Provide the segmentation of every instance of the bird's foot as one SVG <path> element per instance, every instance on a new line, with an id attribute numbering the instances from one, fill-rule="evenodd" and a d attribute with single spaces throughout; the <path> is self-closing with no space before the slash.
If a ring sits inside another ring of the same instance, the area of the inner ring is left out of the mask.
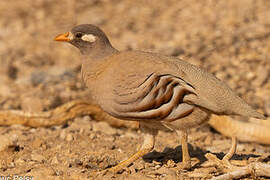
<path id="1" fill-rule="evenodd" d="M 115 174 L 119 173 L 124 170 L 124 169 L 126 166 L 127 165 L 122 165 L 120 162 L 119 164 L 106 170 L 106 174 L 107 172 Z"/>
<path id="2" fill-rule="evenodd" d="M 152 148 L 146 148 L 142 149 L 130 157 L 128 159 L 121 162 L 117 165 L 106 170 L 108 172 L 115 174 L 121 172 L 125 168 L 131 164 L 136 160 L 146 154 L 151 151 Z"/>
<path id="3" fill-rule="evenodd" d="M 214 154 L 208 153 L 205 156 L 207 159 L 208 160 L 206 164 L 204 165 L 207 166 L 215 166 L 221 169 L 234 169 L 237 167 L 233 165 L 232 165 L 229 160 L 225 158 L 224 160 L 224 158 L 221 160 L 216 156 Z"/>
<path id="4" fill-rule="evenodd" d="M 208 163 L 213 164 L 215 165 L 213 166 L 216 166 L 227 169 L 235 169 L 238 167 L 233 165 L 232 165 L 229 160 L 231 159 L 234 154 L 235 154 L 237 145 L 237 141 L 235 137 L 232 137 L 232 145 L 228 153 L 224 156 L 222 160 L 221 160 L 214 155 L 215 154 L 208 153 L 204 156 L 208 159 Z"/>
<path id="5" fill-rule="evenodd" d="M 179 164 L 178 167 L 180 170 L 190 170 L 192 166 L 191 163 L 190 159 L 189 161 L 184 161 Z"/>

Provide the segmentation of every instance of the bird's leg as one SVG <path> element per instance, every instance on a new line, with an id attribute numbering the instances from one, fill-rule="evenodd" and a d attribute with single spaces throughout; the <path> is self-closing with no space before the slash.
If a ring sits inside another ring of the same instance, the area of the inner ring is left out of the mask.
<path id="1" fill-rule="evenodd" d="M 140 128 L 142 131 L 144 139 L 144 141 L 139 151 L 130 157 L 128 159 L 121 162 L 117 165 L 116 166 L 109 169 L 110 172 L 116 173 L 123 169 L 125 167 L 126 167 L 135 161 L 139 158 L 150 152 L 154 147 L 155 141 L 155 136 L 157 135 L 158 131 L 159 130 L 152 129 L 146 126 L 144 126 L 141 122 L 140 124 Z"/>
<path id="2" fill-rule="evenodd" d="M 225 163 L 230 164 L 229 160 L 230 160 L 235 153 L 236 151 L 237 145 L 237 141 L 236 137 L 232 137 L 232 142 L 231 147 L 228 153 L 223 157 L 222 161 Z"/>
<path id="3" fill-rule="evenodd" d="M 208 153 L 206 154 L 206 158 L 210 161 L 214 162 L 216 165 L 225 168 L 223 167 L 230 169 L 235 168 L 229 161 L 235 153 L 236 151 L 237 145 L 237 141 L 236 137 L 232 137 L 232 144 L 230 149 L 228 153 L 224 156 L 222 160 L 219 159 L 214 155 L 210 153 Z"/>
<path id="4" fill-rule="evenodd" d="M 190 169 L 191 167 L 191 161 L 188 149 L 188 145 L 187 140 L 188 142 L 188 136 L 187 131 L 183 130 L 184 131 L 176 131 L 178 135 L 180 135 L 181 140 L 182 152 L 182 161 L 181 168 L 186 169 Z"/>

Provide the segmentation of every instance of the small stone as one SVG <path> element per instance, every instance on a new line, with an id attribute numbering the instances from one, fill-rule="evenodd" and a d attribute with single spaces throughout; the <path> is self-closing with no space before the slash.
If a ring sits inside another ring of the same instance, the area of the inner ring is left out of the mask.
<path id="1" fill-rule="evenodd" d="M 66 139 L 66 140 L 70 142 L 71 140 L 72 142 L 73 138 L 72 134 L 67 134 Z"/>
<path id="2" fill-rule="evenodd" d="M 134 166 L 132 166 L 128 168 L 129 172 L 129 174 L 135 174 L 136 172 L 136 168 L 135 170 Z"/>
<path id="3" fill-rule="evenodd" d="M 38 132 L 37 131 L 37 129 L 36 128 L 32 128 L 28 131 L 32 133 Z"/>
<path id="4" fill-rule="evenodd" d="M 207 145 L 211 145 L 213 140 L 213 136 L 206 136 L 204 143 Z"/>
<path id="5" fill-rule="evenodd" d="M 83 162 L 79 159 L 75 159 L 74 162 L 76 165 L 83 165 Z"/>
<path id="6" fill-rule="evenodd" d="M 79 133 L 80 134 L 82 135 L 85 131 L 83 128 L 80 128 Z"/>
<path id="7" fill-rule="evenodd" d="M 41 147 L 42 143 L 42 140 L 40 138 L 36 138 L 33 142 L 32 144 L 33 148 L 37 148 Z"/>
<path id="8" fill-rule="evenodd" d="M 237 151 L 242 152 L 246 151 L 246 148 L 244 144 L 238 143 L 237 147 Z"/>
<path id="9" fill-rule="evenodd" d="M 152 163 L 145 163 L 145 169 L 151 168 L 153 165 Z"/>
<path id="10" fill-rule="evenodd" d="M 90 116 L 83 116 L 82 119 L 82 121 L 85 121 L 83 122 L 88 124 L 91 120 Z"/>
<path id="11" fill-rule="evenodd" d="M 6 149 L 10 146 L 14 145 L 15 144 L 13 140 L 11 139 L 13 138 L 9 138 L 9 137 L 4 135 L 0 135 L 0 151 L 2 151 Z"/>
<path id="12" fill-rule="evenodd" d="M 66 137 L 66 131 L 64 129 L 60 134 L 60 138 L 63 139 L 67 138 Z"/>
<path id="13" fill-rule="evenodd" d="M 46 177 L 45 179 L 52 179 L 47 177 L 49 177 L 55 175 L 56 173 L 52 168 L 48 167 L 44 167 L 42 168 L 34 168 L 30 170 L 32 171 L 24 175 L 27 176 L 33 176 L 35 180 L 36 179 L 44 179 L 44 177 Z M 55 179 L 54 177 L 53 179 Z"/>
<path id="14" fill-rule="evenodd" d="M 159 169 L 161 166 L 162 165 L 157 165 L 153 168 L 155 169 Z"/>
<path id="15" fill-rule="evenodd" d="M 96 135 L 92 133 L 92 134 L 89 135 L 89 137 L 92 141 L 93 140 L 96 138 Z"/>
<path id="16" fill-rule="evenodd" d="M 9 168 L 14 168 L 15 167 L 15 163 L 14 162 L 10 162 L 8 165 Z"/>
<path id="17" fill-rule="evenodd" d="M 166 168 L 167 167 L 171 168 L 176 166 L 176 163 L 172 160 L 168 160 L 166 164 Z"/>
<path id="18" fill-rule="evenodd" d="M 59 164 L 59 160 L 58 160 L 57 156 L 54 156 L 51 162 L 53 164 Z"/>
<path id="19" fill-rule="evenodd" d="M 39 154 L 35 153 L 31 155 L 31 159 L 35 161 L 41 162 L 45 160 L 45 157 Z"/>
<path id="20" fill-rule="evenodd" d="M 176 173 L 175 170 L 167 168 L 163 166 L 164 167 L 162 167 L 155 171 L 156 174 L 161 174 L 174 175 L 175 177 Z"/>
<path id="21" fill-rule="evenodd" d="M 141 170 L 145 168 L 143 163 L 134 163 L 133 167 L 135 168 L 133 169 Z"/>
<path id="22" fill-rule="evenodd" d="M 253 72 L 250 72 L 246 73 L 246 78 L 249 80 L 253 78 L 254 78 L 255 74 Z"/>
<path id="23" fill-rule="evenodd" d="M 155 165 L 153 166 L 155 170 L 156 169 L 157 169 L 161 167 L 162 163 L 154 160 L 152 163 Z"/>
<path id="24" fill-rule="evenodd" d="M 125 136 L 127 137 L 136 138 L 134 139 L 138 138 L 138 135 L 136 133 L 128 131 L 129 132 L 125 132 Z"/>
<path id="25" fill-rule="evenodd" d="M 107 136 L 109 137 L 104 137 L 104 141 L 114 142 L 115 138 L 112 136 Z"/>
<path id="26" fill-rule="evenodd" d="M 25 162 L 23 159 L 20 158 L 15 160 L 15 163 L 18 167 L 18 165 L 22 165 L 26 163 Z"/>
<path id="27" fill-rule="evenodd" d="M 156 175 L 150 172 L 148 173 L 150 174 L 145 175 L 148 177 L 154 179 L 156 179 Z"/>

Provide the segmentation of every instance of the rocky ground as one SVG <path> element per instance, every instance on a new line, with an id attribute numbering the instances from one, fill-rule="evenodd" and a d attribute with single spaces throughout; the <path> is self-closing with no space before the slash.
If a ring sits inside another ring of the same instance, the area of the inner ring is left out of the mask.
<path id="1" fill-rule="evenodd" d="M 79 52 L 73 47 L 67 44 L 56 43 L 52 40 L 56 35 L 67 31 L 76 24 L 89 23 L 98 25 L 106 32 L 114 46 L 120 50 L 134 49 L 161 53 L 178 57 L 205 68 L 224 81 L 251 105 L 268 116 L 270 115 L 270 12 L 270 1 L 264 0 L 231 0 L 225 1 L 209 0 L 205 1 L 185 0 L 169 0 L 165 1 L 151 0 L 126 1 L 122 0 L 79 0 L 60 1 L 48 0 L 15 0 L 11 1 L 0 1 L 0 102 L 2 110 L 11 109 L 17 109 L 33 112 L 47 111 L 73 99 L 87 98 L 89 95 L 80 81 L 80 65 Z M 96 122 L 87 116 L 75 118 L 65 125 L 46 128 L 31 128 L 18 125 L 14 125 L 7 127 L 0 127 L 0 177 L 9 175 L 32 176 L 36 179 L 92 179 L 94 171 L 104 169 L 115 165 L 120 161 L 130 156 L 137 150 L 141 143 L 140 131 L 124 128 L 120 129 L 114 128 L 103 122 Z M 183 171 L 179 170 L 181 159 L 181 149 L 178 137 L 174 134 L 163 132 L 158 135 L 155 151 L 147 155 L 119 174 L 115 175 L 106 174 L 96 177 L 100 179 L 207 179 L 221 174 L 220 170 L 214 167 L 206 167 L 200 166 L 205 160 L 204 154 L 209 151 L 217 154 L 222 157 L 230 148 L 230 140 L 206 126 L 191 130 L 190 137 L 190 147 L 194 168 L 190 171 Z M 251 143 L 240 142 L 235 159 L 252 162 L 264 155 L 270 154 L 270 146 Z M 270 159 L 265 158 L 265 163 L 270 163 Z M 243 179 L 252 179 L 251 176 Z"/>

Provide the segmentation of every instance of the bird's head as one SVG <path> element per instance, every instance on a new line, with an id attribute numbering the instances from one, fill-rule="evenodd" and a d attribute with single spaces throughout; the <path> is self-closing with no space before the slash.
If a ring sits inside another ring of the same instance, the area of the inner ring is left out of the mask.
<path id="1" fill-rule="evenodd" d="M 102 49 L 110 48 L 112 47 L 107 37 L 103 31 L 99 28 L 93 25 L 89 24 L 81 24 L 72 28 L 70 32 L 67 32 L 59 35 L 55 37 L 55 40 L 58 41 L 68 42 L 76 47 L 84 54 L 90 54 L 94 52 L 96 52 Z"/>

